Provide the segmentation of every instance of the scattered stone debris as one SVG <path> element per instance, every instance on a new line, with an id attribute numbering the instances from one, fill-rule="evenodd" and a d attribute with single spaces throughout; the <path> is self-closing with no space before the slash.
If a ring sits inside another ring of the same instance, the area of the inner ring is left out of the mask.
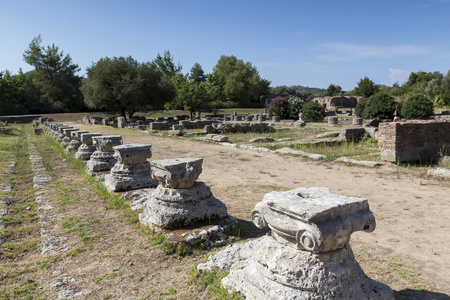
<path id="1" fill-rule="evenodd" d="M 43 210 L 51 210 L 54 208 L 50 205 L 42 205 L 37 208 L 38 211 Z"/>
<path id="2" fill-rule="evenodd" d="M 260 242 L 262 238 L 257 239 L 243 243 L 235 243 L 228 246 L 223 250 L 213 255 L 211 255 L 205 263 L 202 263 L 197 266 L 198 271 L 211 270 L 216 269 L 222 271 L 228 271 L 233 263 L 240 261 L 246 260 L 250 258 L 255 250 L 255 246 Z"/>
<path id="3" fill-rule="evenodd" d="M 373 167 L 382 166 L 383 164 L 382 162 L 366 161 L 362 161 L 349 158 L 345 157 L 341 157 L 336 159 L 336 162 L 342 162 L 358 165 L 369 167 Z"/>
<path id="4" fill-rule="evenodd" d="M 210 140 L 218 142 L 228 142 L 228 137 L 223 135 L 215 134 L 208 134 L 203 138 L 206 140 Z"/>
<path id="5" fill-rule="evenodd" d="M 324 160 L 326 159 L 326 155 L 308 153 L 300 150 L 294 150 L 290 148 L 285 147 L 275 151 L 275 152 L 284 154 L 288 154 L 299 155 L 303 156 L 316 160 Z"/>
<path id="6" fill-rule="evenodd" d="M 68 250 L 68 246 L 65 242 L 69 239 L 66 237 L 57 236 L 53 236 L 41 242 L 41 254 L 44 255 L 51 255 L 58 254 L 64 252 Z"/>
<path id="7" fill-rule="evenodd" d="M 75 298 L 83 295 L 82 291 L 79 289 L 69 289 L 67 290 L 66 290 L 59 292 L 57 300 L 67 300 Z"/>
<path id="8" fill-rule="evenodd" d="M 443 177 L 446 178 L 450 178 L 450 169 L 444 168 L 438 168 L 434 169 L 428 170 L 427 174 L 433 176 Z"/>
<path id="9" fill-rule="evenodd" d="M 340 133 L 340 131 L 336 131 L 334 132 L 328 132 L 322 133 L 316 136 L 316 138 L 329 138 L 327 137 L 333 138 L 338 137 Z"/>
<path id="10" fill-rule="evenodd" d="M 63 287 L 65 287 L 71 283 L 75 282 L 75 279 L 70 277 L 61 277 L 63 278 L 59 278 L 54 281 L 50 283 L 50 287 L 53 289 L 57 290 Z"/>

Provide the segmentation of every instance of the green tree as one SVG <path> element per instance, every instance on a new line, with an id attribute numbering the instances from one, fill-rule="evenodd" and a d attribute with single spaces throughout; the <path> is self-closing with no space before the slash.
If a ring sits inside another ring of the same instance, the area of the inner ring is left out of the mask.
<path id="1" fill-rule="evenodd" d="M 209 79 L 212 85 L 217 91 L 218 100 L 223 101 L 231 101 L 236 102 L 241 106 L 255 106 L 262 105 L 260 98 L 262 96 L 269 95 L 269 89 L 270 81 L 261 78 L 256 68 L 249 62 L 245 62 L 233 56 L 228 56 L 222 55 L 217 63 L 214 67 Z"/>
<path id="2" fill-rule="evenodd" d="M 375 94 L 379 91 L 379 87 L 371 80 L 367 77 L 364 77 L 366 78 L 360 80 L 357 84 L 359 85 L 354 89 L 355 95 L 360 96 L 369 97 Z"/>
<path id="3" fill-rule="evenodd" d="M 18 75 L 12 75 L 8 69 L 4 72 L 0 72 L 0 103 L 5 102 L 18 103 L 23 101 L 22 92 L 23 94 L 23 86 L 25 82 L 26 78 L 21 69 L 20 70 Z"/>
<path id="4" fill-rule="evenodd" d="M 324 96 L 335 96 L 340 94 L 342 90 L 342 88 L 338 85 L 330 84 L 326 91 L 324 92 Z"/>
<path id="5" fill-rule="evenodd" d="M 200 64 L 199 63 L 195 63 L 193 67 L 192 67 L 190 71 L 189 80 L 197 84 L 202 82 L 206 82 L 207 78 Z"/>
<path id="6" fill-rule="evenodd" d="M 162 108 L 165 101 L 169 101 L 173 99 L 175 95 L 175 90 L 171 82 L 165 80 L 165 76 L 158 70 L 154 64 L 148 63 L 139 63 L 130 56 L 126 57 L 102 58 L 91 66 L 87 68 L 87 79 L 83 81 L 82 90 L 87 106 L 94 108 L 105 108 L 112 111 L 118 111 L 121 115 L 125 117 L 127 112 L 130 119 L 135 112 L 145 108 L 152 109 Z"/>
<path id="7" fill-rule="evenodd" d="M 360 118 L 363 118 L 363 113 L 367 102 L 367 98 L 362 98 L 357 104 L 355 108 L 355 115 Z"/>
<path id="8" fill-rule="evenodd" d="M 46 47 L 41 46 L 42 40 L 40 34 L 31 41 L 23 56 L 24 60 L 35 68 L 30 74 L 30 78 L 36 90 L 37 99 L 41 102 L 41 107 L 49 112 L 61 112 L 80 111 L 83 106 L 83 102 L 82 95 L 80 91 L 81 78 L 75 74 L 80 70 L 77 64 L 73 63 L 69 54 L 64 55 L 63 51 L 60 52 L 58 47 L 53 44 Z"/>
<path id="9" fill-rule="evenodd" d="M 388 94 L 383 92 L 380 92 L 368 98 L 365 104 L 364 109 L 362 116 L 365 119 L 393 119 L 393 114 L 395 110 L 396 104 L 393 97 Z"/>
<path id="10" fill-rule="evenodd" d="M 325 118 L 326 114 L 324 109 L 322 105 L 316 102 L 312 101 L 305 103 L 303 107 L 303 118 L 305 122 L 317 122 L 321 121 Z"/>
<path id="11" fill-rule="evenodd" d="M 152 64 L 161 72 L 166 76 L 169 78 L 171 78 L 176 75 L 180 73 L 181 73 L 182 67 L 182 66 L 179 61 L 176 65 L 174 62 L 174 58 L 171 54 L 169 50 L 165 50 L 163 57 L 158 53 L 157 57 L 152 61 Z"/>
<path id="12" fill-rule="evenodd" d="M 450 69 L 447 74 L 442 79 L 440 92 L 437 101 L 438 99 L 437 104 L 441 107 L 450 107 Z"/>
<path id="13" fill-rule="evenodd" d="M 402 109 L 402 114 L 405 119 L 430 119 L 433 114 L 433 104 L 425 95 L 421 94 L 416 94 L 411 96 L 403 102 Z"/>
<path id="14" fill-rule="evenodd" d="M 186 110 L 190 112 L 190 117 L 192 118 L 197 110 L 200 117 L 200 109 L 205 108 L 210 97 L 209 96 L 207 84 L 206 82 L 202 82 L 190 81 L 187 76 L 185 76 L 182 74 L 178 74 L 171 79 L 176 89 L 176 95 L 173 101 L 166 103 L 165 108 L 169 110 L 170 109 L 181 109 Z"/>

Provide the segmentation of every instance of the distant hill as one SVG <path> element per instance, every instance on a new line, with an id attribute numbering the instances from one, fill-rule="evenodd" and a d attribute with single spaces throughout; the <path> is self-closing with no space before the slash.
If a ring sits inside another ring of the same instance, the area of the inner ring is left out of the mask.
<path id="1" fill-rule="evenodd" d="M 271 94 L 280 95 L 292 95 L 290 96 L 296 95 L 302 97 L 306 97 L 308 98 L 316 96 L 321 96 L 326 90 L 326 89 L 311 87 L 306 87 L 299 85 L 295 85 L 291 86 L 277 86 L 271 89 Z"/>
<path id="2" fill-rule="evenodd" d="M 305 91 L 309 92 L 313 94 L 318 94 L 323 93 L 327 90 L 323 88 L 307 87 L 306 87 L 299 85 L 293 85 L 292 87 L 297 91 Z"/>

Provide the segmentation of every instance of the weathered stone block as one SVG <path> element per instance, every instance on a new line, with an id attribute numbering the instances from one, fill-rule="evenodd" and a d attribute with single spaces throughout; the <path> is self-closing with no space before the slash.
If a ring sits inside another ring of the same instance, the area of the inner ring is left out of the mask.
<path id="1" fill-rule="evenodd" d="M 365 129 L 363 128 L 347 128 L 343 130 L 342 130 L 339 135 L 338 138 L 341 139 L 348 141 L 356 141 L 360 140 L 362 136 L 365 132 Z"/>
<path id="2" fill-rule="evenodd" d="M 328 124 L 333 125 L 338 124 L 338 117 L 336 116 L 329 116 L 328 119 Z"/>
<path id="3" fill-rule="evenodd" d="M 369 208 L 367 199 L 348 197 L 331 193 L 328 188 L 301 188 L 283 192 L 273 192 L 266 194 L 261 202 L 256 205 L 252 215 L 252 220 L 258 228 L 269 226 L 272 230 L 272 235 L 278 242 L 296 245 L 299 249 L 311 251 L 316 253 L 331 251 L 344 247 L 348 242 L 352 233 L 356 231 L 372 232 L 375 228 L 375 219 Z"/>
<path id="4" fill-rule="evenodd" d="M 349 245 L 335 251 L 317 254 L 288 247 L 276 242 L 270 236 L 266 236 L 254 246 L 251 258 L 240 261 L 232 265 L 229 275 L 222 280 L 222 284 L 232 288 L 241 293 L 249 300 L 270 299 L 270 300 L 287 299 L 355 300 L 365 299 L 370 300 L 394 300 L 393 292 L 387 285 L 374 281 L 367 276 L 356 261 Z"/>
<path id="5" fill-rule="evenodd" d="M 85 160 L 89 160 L 92 154 L 96 151 L 96 147 L 92 144 L 92 137 L 98 136 L 102 136 L 102 134 L 100 133 L 84 133 L 80 135 L 80 140 L 82 144 L 78 149 L 74 157 Z"/>
<path id="6" fill-rule="evenodd" d="M 367 200 L 333 194 L 326 188 L 301 188 L 285 192 L 271 192 L 264 197 L 263 201 L 257 204 L 252 214 L 252 220 L 258 228 L 269 226 L 271 230 L 271 236 L 266 236 L 256 243 L 249 246 L 251 255 L 246 254 L 232 265 L 229 275 L 222 280 L 222 284 L 230 287 L 242 293 L 246 299 L 296 299 L 357 300 L 361 299 L 380 300 L 394 300 L 393 292 L 389 287 L 368 278 L 355 259 L 348 241 L 352 232 L 358 230 L 373 231 L 375 227 L 375 219 L 368 207 Z"/>
<path id="7" fill-rule="evenodd" d="M 109 172 L 114 165 L 116 164 L 117 160 L 114 155 L 113 147 L 117 146 L 122 144 L 122 137 L 117 135 L 113 136 L 92 136 L 93 145 L 96 147 L 96 151 L 91 155 L 90 159 L 86 165 L 86 171 L 92 175 L 96 175 L 95 173 L 105 172 Z"/>
<path id="8" fill-rule="evenodd" d="M 117 122 L 118 128 L 122 128 L 122 129 L 126 127 L 127 123 L 126 118 L 122 117 L 118 117 L 117 120 Z"/>
<path id="9" fill-rule="evenodd" d="M 146 160 L 151 157 L 151 145 L 135 144 L 129 144 L 114 147 L 115 154 L 113 155 L 117 158 L 117 162 L 112 168 L 110 174 L 105 175 L 105 184 L 108 190 L 117 192 L 149 187 L 157 184 L 157 181 L 152 179 L 150 169 L 150 163 Z"/>
<path id="10" fill-rule="evenodd" d="M 169 188 L 159 185 L 152 193 L 144 204 L 144 208 L 143 212 L 140 216 L 141 223 L 166 229 L 172 229 L 194 225 L 207 220 L 227 217 L 227 209 L 225 205 L 213 196 L 209 188 L 202 182 L 196 182 L 191 188 L 185 189 L 179 189 Z"/>
<path id="11" fill-rule="evenodd" d="M 156 160 L 151 162 L 152 170 L 152 177 L 158 180 L 162 186 L 170 188 L 188 188 L 192 186 L 202 171 L 202 166 L 203 158 L 180 158 L 178 159 L 172 159 Z"/>

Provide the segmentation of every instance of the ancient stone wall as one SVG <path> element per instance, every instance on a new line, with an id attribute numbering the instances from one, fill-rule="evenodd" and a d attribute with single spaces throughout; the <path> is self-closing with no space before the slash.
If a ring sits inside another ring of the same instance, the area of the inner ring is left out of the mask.
<path id="1" fill-rule="evenodd" d="M 382 160 L 394 162 L 424 162 L 435 161 L 439 159 L 441 155 L 447 155 L 450 151 L 450 121 L 440 120 L 432 120 L 428 121 L 414 121 L 394 123 L 380 123 L 378 134 L 378 145 L 381 151 Z"/>
<path id="2" fill-rule="evenodd" d="M 312 100 L 322 105 L 327 109 L 330 110 L 334 110 L 339 107 L 346 108 L 355 108 L 357 103 L 364 97 L 356 96 L 355 97 L 349 96 L 351 97 L 343 96 L 335 96 L 331 97 L 330 96 L 326 97 L 317 97 Z"/>

